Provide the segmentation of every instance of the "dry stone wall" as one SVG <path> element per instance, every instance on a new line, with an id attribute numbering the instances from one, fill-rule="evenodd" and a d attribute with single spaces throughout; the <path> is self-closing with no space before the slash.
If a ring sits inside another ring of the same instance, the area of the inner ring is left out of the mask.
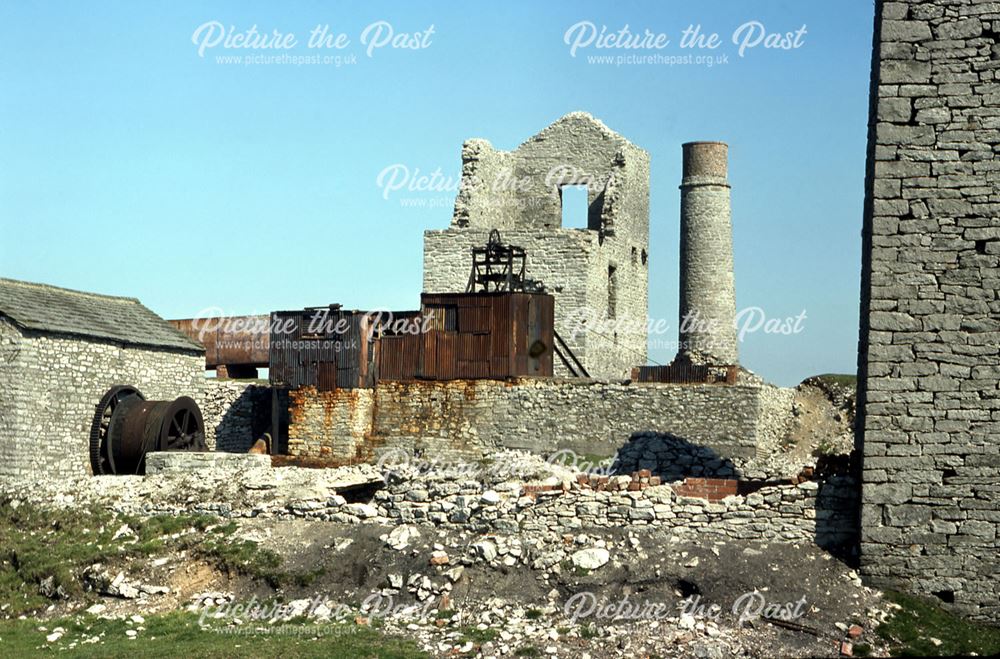
<path id="1" fill-rule="evenodd" d="M 271 387 L 253 382 L 204 378 L 199 393 L 194 396 L 200 407 L 205 425 L 206 442 L 210 450 L 232 453 L 246 453 L 256 440 L 271 430 L 270 423 Z"/>
<path id="2" fill-rule="evenodd" d="M 815 543 L 834 552 L 849 548 L 854 540 L 853 512 L 857 486 L 849 477 L 777 485 L 744 495 L 736 494 L 717 501 L 679 495 L 667 484 L 636 491 L 598 491 L 581 486 L 572 472 L 562 472 L 520 452 L 496 454 L 496 464 L 461 472 L 421 469 L 405 465 L 381 474 L 369 465 L 337 469 L 270 468 L 266 456 L 211 454 L 160 454 L 152 458 L 150 476 L 73 477 L 61 480 L 13 482 L 5 490 L 5 496 L 46 506 L 69 507 L 99 504 L 125 513 L 146 515 L 188 513 L 210 514 L 230 518 L 301 518 L 351 524 L 369 523 L 393 526 L 390 541 L 413 532 L 403 527 L 435 527 L 473 535 L 476 539 L 470 549 L 487 562 L 506 559 L 496 545 L 511 543 L 524 546 L 519 561 L 541 570 L 566 559 L 565 545 L 557 540 L 566 534 L 629 527 L 651 527 L 690 537 L 698 535 L 769 542 Z M 349 502 L 339 493 L 367 485 L 380 486 L 370 501 Z M 548 493 L 533 493 L 531 483 L 557 483 Z"/>

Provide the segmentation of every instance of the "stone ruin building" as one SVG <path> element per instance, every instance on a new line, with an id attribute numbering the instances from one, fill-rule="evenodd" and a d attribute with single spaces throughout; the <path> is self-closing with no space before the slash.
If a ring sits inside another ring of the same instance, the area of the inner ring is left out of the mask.
<path id="1" fill-rule="evenodd" d="M 348 323 L 348 337 L 327 354 L 310 348 L 282 347 L 322 338 L 300 329 L 293 335 L 274 336 L 268 321 L 290 318 L 303 327 L 312 311 L 275 312 L 269 317 L 249 317 L 237 328 L 219 326 L 208 332 L 192 320 L 171 322 L 197 341 L 185 343 L 221 376 L 254 376 L 259 366 L 270 366 L 270 386 L 185 376 L 183 386 L 169 387 L 169 397 L 187 394 L 201 406 L 206 445 L 220 451 L 245 452 L 264 432 L 271 431 L 271 452 L 314 464 L 369 460 L 394 449 L 444 456 L 473 458 L 498 449 L 525 449 L 541 453 L 568 449 L 581 454 L 610 456 L 637 433 L 668 434 L 682 447 L 701 447 L 733 473 L 756 471 L 758 463 L 774 453 L 788 423 L 792 392 L 749 377 L 719 378 L 702 366 L 735 367 L 734 293 L 726 145 L 715 142 L 690 143 L 683 146 L 681 313 L 709 321 L 684 332 L 679 367 L 645 367 L 648 245 L 648 155 L 589 115 L 577 111 L 560 119 L 510 154 L 498 152 L 479 139 L 463 145 L 464 176 L 451 229 L 425 235 L 425 288 L 420 311 L 398 312 L 408 319 L 431 311 L 438 321 L 419 337 L 374 331 L 365 313 L 331 306 L 326 312 Z M 526 255 L 526 276 L 546 292 L 469 293 L 470 253 L 496 229 Z M 588 228 L 561 228 L 561 186 L 586 182 L 590 201 Z M 631 333 L 573 332 L 576 313 L 594 311 L 582 319 L 635 318 Z M 585 377 L 564 378 L 563 364 L 553 359 L 553 332 L 561 331 Z M 153 396 L 147 377 L 128 377 L 111 369 L 101 375 L 102 387 L 125 383 Z M 160 334 L 177 335 L 174 329 L 149 322 L 147 343 Z M 88 388 L 77 393 L 94 405 L 102 396 Z M 88 414 L 76 414 L 71 422 L 86 431 Z M 521 180 L 512 192 L 503 180 Z"/>
<path id="2" fill-rule="evenodd" d="M 556 328 L 593 378 L 627 378 L 633 366 L 646 363 L 647 334 L 635 330 L 609 334 L 598 327 L 585 332 L 574 331 L 580 319 L 630 318 L 644 324 L 648 311 L 649 154 L 586 113 L 576 112 L 566 115 L 510 152 L 497 150 L 485 139 L 469 139 L 462 147 L 462 179 L 449 229 L 425 231 L 423 290 L 430 292 L 465 292 L 469 277 L 468 256 L 472 247 L 486 242 L 489 231 L 497 228 L 506 240 L 526 249 L 528 276 L 541 281 L 556 300 Z M 566 185 L 587 187 L 587 229 L 562 227 L 562 195 Z M 557 375 L 569 374 L 562 364 L 556 362 Z"/>
<path id="3" fill-rule="evenodd" d="M 647 524 L 745 539 L 852 543 L 868 582 L 929 595 L 972 617 L 1000 620 L 1000 296 L 999 146 L 1000 8 L 985 0 L 876 1 L 864 226 L 856 447 L 849 474 L 799 476 L 777 484 L 762 480 L 774 474 L 760 458 L 776 454 L 790 414 L 790 392 L 747 377 L 671 382 L 679 373 L 705 375 L 704 367 L 738 367 L 738 347 L 729 322 L 734 312 L 730 214 L 724 145 L 709 142 L 685 144 L 682 194 L 681 317 L 692 314 L 721 321 L 710 330 L 685 332 L 675 363 L 658 371 L 643 370 L 646 336 L 583 333 L 569 344 L 594 378 L 569 378 L 557 362 L 555 377 L 499 379 L 378 379 L 378 368 L 359 386 L 277 388 L 241 381 L 202 379 L 203 348 L 176 335 L 137 302 L 3 280 L 0 284 L 0 475 L 5 481 L 87 471 L 87 432 L 96 402 L 108 387 L 126 381 L 165 398 L 191 393 L 203 408 L 206 445 L 218 451 L 245 452 L 264 429 L 278 427 L 287 440 L 270 448 L 294 458 L 370 460 L 389 448 L 442 456 L 475 456 L 506 447 L 546 452 L 566 448 L 588 454 L 622 448 L 639 468 L 667 465 L 677 501 L 648 481 L 610 482 L 637 491 L 602 493 L 608 483 L 584 477 L 564 494 L 581 497 L 576 516 L 544 521 L 570 532 L 582 523 L 604 526 Z M 566 318 L 582 309 L 601 315 L 646 314 L 648 291 L 648 155 L 586 114 L 573 112 L 509 153 L 476 139 L 463 146 L 463 183 L 449 229 L 425 233 L 425 292 L 458 295 L 468 288 L 468 252 L 499 228 L 505 239 L 528 250 L 528 274 L 555 298 L 555 330 L 570 336 Z M 400 493 L 384 496 L 378 506 L 310 502 L 306 513 L 350 520 L 374 518 L 410 522 L 427 513 Z M 561 187 L 586 184 L 589 206 L 587 229 L 561 227 Z M 548 485 L 532 485 L 500 503 L 530 520 L 553 511 L 533 498 Z M 217 354 L 208 361 L 246 374 L 264 359 Z M 683 442 L 648 463 L 647 447 L 668 435 Z M 528 181 L 520 192 L 495 184 L 498 178 Z M 701 469 L 701 477 L 668 468 L 681 461 Z M 702 507 L 672 504 L 694 496 L 712 501 Z M 440 511 L 432 523 L 462 523 Z"/>

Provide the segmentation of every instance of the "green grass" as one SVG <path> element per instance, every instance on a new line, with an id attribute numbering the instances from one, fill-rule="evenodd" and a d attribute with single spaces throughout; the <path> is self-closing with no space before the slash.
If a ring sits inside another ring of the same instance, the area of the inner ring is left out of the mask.
<path id="1" fill-rule="evenodd" d="M 579 577 L 585 577 L 590 575 L 591 571 L 585 568 L 574 565 L 570 559 L 565 559 L 559 564 L 562 570 L 571 575 Z"/>
<path id="2" fill-rule="evenodd" d="M 538 609 L 532 608 L 527 611 L 525 617 L 529 620 L 537 620 L 543 617 L 544 613 Z"/>
<path id="3" fill-rule="evenodd" d="M 52 587 L 67 597 L 78 598 L 84 595 L 81 574 L 89 566 L 100 563 L 111 573 L 121 570 L 127 572 L 130 561 L 185 551 L 192 557 L 203 560 L 230 575 L 246 575 L 266 582 L 273 587 L 289 584 L 308 586 L 324 571 L 320 568 L 307 572 L 293 573 L 283 571 L 281 556 L 250 541 L 235 538 L 236 524 L 205 515 L 161 515 L 143 519 L 115 514 L 98 508 L 65 510 L 47 509 L 23 504 L 15 507 L 8 501 L 0 501 L 0 605 L 7 605 L 0 615 L 12 617 L 46 608 L 52 601 L 40 593 L 41 582 L 51 579 Z M 114 534 L 126 524 L 132 532 L 114 540 Z"/>
<path id="4" fill-rule="evenodd" d="M 139 627 L 122 620 L 107 620 L 88 617 L 47 621 L 45 625 L 46 631 L 39 631 L 39 621 L 15 620 L 0 622 L 0 656 L 18 657 L 57 653 L 61 656 L 77 658 L 116 658 L 189 656 L 194 657 L 311 657 L 320 656 L 346 659 L 356 657 L 380 657 L 386 659 L 407 659 L 427 656 L 412 642 L 385 636 L 367 627 L 347 624 L 283 626 L 276 628 L 235 628 L 247 633 L 236 634 L 224 633 L 220 625 L 201 627 L 195 614 L 177 612 L 147 617 L 137 640 L 129 640 L 124 632 Z M 66 633 L 56 642 L 48 643 L 45 638 L 55 627 L 63 627 Z M 82 641 L 97 636 L 100 642 L 90 644 Z"/>
<path id="5" fill-rule="evenodd" d="M 853 387 L 857 386 L 857 378 L 856 374 L 821 374 L 814 377 L 825 382 L 842 386 Z"/>
<path id="6" fill-rule="evenodd" d="M 497 630 L 490 628 L 483 630 L 471 626 L 467 626 L 460 629 L 465 641 L 471 641 L 478 645 L 492 641 L 499 637 L 499 633 Z"/>
<path id="7" fill-rule="evenodd" d="M 887 642 L 893 656 L 944 656 L 977 654 L 981 656 L 994 656 L 1000 653 L 1000 627 L 994 627 L 968 620 L 945 610 L 937 603 L 931 600 L 903 593 L 887 592 L 886 598 L 902 607 L 894 612 L 888 620 L 877 628 L 877 634 Z M 935 645 L 929 638 L 940 640 L 941 645 Z"/>

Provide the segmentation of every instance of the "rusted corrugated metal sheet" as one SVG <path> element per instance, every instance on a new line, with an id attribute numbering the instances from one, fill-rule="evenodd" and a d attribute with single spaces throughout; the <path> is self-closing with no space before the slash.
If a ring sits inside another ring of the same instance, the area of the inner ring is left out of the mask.
<path id="1" fill-rule="evenodd" d="M 402 335 L 390 335 L 381 337 L 376 344 L 378 371 L 377 376 L 379 380 L 400 381 L 411 381 L 416 379 L 420 363 L 421 345 L 423 337 L 417 334 L 406 334 Z"/>
<path id="2" fill-rule="evenodd" d="M 271 385 L 296 389 L 305 386 L 314 386 L 321 391 L 371 387 L 374 383 L 371 319 L 367 312 L 342 310 L 334 305 L 330 307 L 290 311 L 272 312 L 271 325 L 269 373 Z"/>
<path id="3" fill-rule="evenodd" d="M 380 380 L 416 378 L 438 380 L 492 378 L 497 379 L 526 375 L 552 376 L 554 300 L 550 295 L 521 293 L 479 293 L 475 294 L 423 294 L 422 299 L 422 316 L 427 319 L 427 329 L 417 341 L 381 340 L 379 346 Z M 419 350 L 418 358 L 402 353 L 415 348 Z M 415 364 L 417 368 L 412 372 L 408 369 Z"/>
<path id="4" fill-rule="evenodd" d="M 738 367 L 733 365 L 727 366 L 712 366 L 698 365 L 683 362 L 662 366 L 641 366 L 632 369 L 632 380 L 638 382 L 652 382 L 682 384 L 735 384 L 738 373 Z"/>
<path id="5" fill-rule="evenodd" d="M 212 369 L 221 365 L 238 366 L 267 367 L 269 363 L 269 316 L 262 315 L 209 318 L 181 319 L 167 321 L 175 327 L 206 347 L 206 368 Z"/>

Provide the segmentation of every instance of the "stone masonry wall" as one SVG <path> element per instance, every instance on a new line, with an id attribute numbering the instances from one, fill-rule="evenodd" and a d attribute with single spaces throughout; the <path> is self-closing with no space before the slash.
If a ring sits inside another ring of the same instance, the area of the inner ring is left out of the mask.
<path id="1" fill-rule="evenodd" d="M 525 496 L 521 488 L 507 489 L 508 484 L 500 484 L 493 492 L 489 486 L 467 478 L 402 480 L 377 493 L 378 512 L 400 523 L 447 525 L 467 524 L 482 532 L 530 534 L 552 531 L 562 534 L 597 528 L 651 526 L 686 535 L 702 534 L 736 539 L 815 543 L 822 547 L 841 553 L 847 551 L 856 539 L 853 511 L 856 506 L 857 484 L 850 477 L 836 476 L 825 480 L 773 486 L 745 495 L 733 495 L 717 501 L 677 494 L 674 488 L 664 485 L 636 491 L 601 491 L 569 485 L 565 491 Z M 556 563 L 563 558 L 550 555 Z"/>
<path id="2" fill-rule="evenodd" d="M 133 384 L 149 399 L 164 399 L 187 395 L 197 398 L 203 377 L 204 359 L 202 354 L 137 347 L 77 337 L 21 331 L 10 323 L 0 320 L 0 344 L 17 348 L 17 356 L 3 368 L 0 404 L 0 478 L 31 476 L 53 478 L 92 473 L 89 458 L 89 434 L 97 402 L 115 384 Z"/>
<path id="3" fill-rule="evenodd" d="M 647 351 L 645 328 L 648 310 L 649 155 L 586 113 L 570 113 L 510 152 L 495 150 L 486 140 L 468 140 L 463 148 L 463 176 L 450 229 L 425 232 L 424 291 L 434 293 L 465 291 L 471 268 L 471 246 L 484 244 L 491 229 L 500 229 L 504 241 L 524 247 L 528 254 L 527 277 L 543 281 L 556 300 L 556 327 L 594 378 L 627 378 L 632 366 L 645 363 Z M 585 185 L 588 190 L 588 229 L 570 229 L 561 227 L 562 185 Z M 580 314 L 591 320 L 587 332 L 570 341 L 570 328 Z M 616 333 L 594 323 L 626 318 L 630 322 Z M 556 375 L 569 374 L 556 359 Z"/>
<path id="4" fill-rule="evenodd" d="M 501 448 L 523 449 L 544 454 L 567 448 L 582 456 L 613 456 L 635 433 L 667 433 L 685 445 L 705 448 L 720 457 L 744 464 L 756 457 L 758 443 L 769 441 L 761 432 L 774 432 L 767 424 L 761 425 L 762 409 L 769 404 L 764 388 L 748 386 L 643 384 L 628 385 L 594 381 L 525 379 L 520 381 L 463 380 L 446 382 L 382 383 L 375 389 L 317 393 L 309 388 L 291 394 L 289 454 L 346 461 L 399 449 L 437 459 L 476 458 Z"/>
<path id="5" fill-rule="evenodd" d="M 862 286 L 858 447 L 863 452 L 862 573 L 876 585 L 902 585 L 918 593 L 933 594 L 969 615 L 1000 620 L 1000 333 L 1000 117 L 1000 3 L 983 0 L 926 0 L 876 3 Z"/>
<path id="6" fill-rule="evenodd" d="M 375 411 L 375 395 L 372 389 L 343 389 L 319 392 L 313 386 L 289 391 L 289 411 L 288 454 L 295 457 L 350 462 L 371 460 L 373 448 L 371 437 L 373 418 Z"/>
<path id="7" fill-rule="evenodd" d="M 203 378 L 200 392 L 195 398 L 201 410 L 205 426 L 206 442 L 210 450 L 233 453 L 246 453 L 257 439 L 270 430 L 271 388 L 265 385 L 237 380 L 221 380 L 213 378 Z"/>

